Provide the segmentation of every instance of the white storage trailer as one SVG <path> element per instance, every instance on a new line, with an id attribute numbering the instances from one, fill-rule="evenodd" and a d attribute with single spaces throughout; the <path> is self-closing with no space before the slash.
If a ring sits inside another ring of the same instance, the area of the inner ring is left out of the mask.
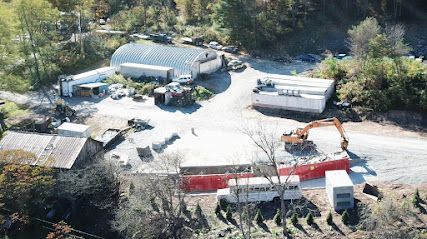
<path id="1" fill-rule="evenodd" d="M 57 128 L 58 134 L 58 135 L 62 136 L 71 137 L 85 138 L 89 138 L 91 135 L 90 127 L 86 125 L 81 124 L 77 124 L 73 123 L 65 122 Z"/>
<path id="2" fill-rule="evenodd" d="M 94 70 L 75 75 L 67 76 L 60 76 L 59 79 L 60 94 L 63 96 L 71 97 L 74 95 L 75 91 L 78 87 L 80 85 L 91 83 L 99 82 L 107 78 L 115 73 L 115 69 L 112 67 L 105 67 Z"/>
<path id="3" fill-rule="evenodd" d="M 277 109 L 281 109 L 304 112 L 320 113 L 324 111 L 327 101 L 332 95 L 334 91 L 334 81 L 332 80 L 294 76 L 282 75 L 270 75 L 259 81 L 251 96 L 252 100 L 252 105 L 259 107 Z"/>
<path id="4" fill-rule="evenodd" d="M 168 80 L 172 79 L 174 75 L 174 69 L 170 67 L 159 66 L 155 65 L 151 65 L 132 63 L 124 63 L 120 65 L 120 67 L 119 72 L 125 77 L 129 77 L 137 79 L 143 76 L 148 77 L 153 77 L 160 78 Z"/>
<path id="5" fill-rule="evenodd" d="M 325 185 L 327 196 L 331 206 L 336 210 L 341 210 L 350 209 L 354 207 L 354 187 L 352 182 L 350 178 L 345 170 L 335 170 L 331 171 L 325 171 Z"/>

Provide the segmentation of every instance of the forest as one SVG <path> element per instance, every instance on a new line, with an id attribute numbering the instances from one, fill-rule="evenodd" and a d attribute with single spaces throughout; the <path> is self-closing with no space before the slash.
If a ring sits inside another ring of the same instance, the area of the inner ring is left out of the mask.
<path id="1" fill-rule="evenodd" d="M 177 36 L 197 37 L 202 36 L 206 42 L 217 41 L 223 44 L 237 45 L 242 51 L 252 55 L 280 61 L 289 61 L 292 57 L 302 53 L 328 54 L 351 53 L 348 30 L 370 17 L 374 18 L 377 26 L 386 30 L 398 25 L 402 30 L 401 41 L 408 47 L 395 58 L 404 55 L 426 56 L 427 31 L 426 26 L 427 5 L 421 0 L 354 0 L 272 0 L 268 1 L 252 0 L 137 0 L 130 1 L 116 0 L 4 0 L 0 3 L 0 48 L 0 88 L 21 93 L 55 83 L 58 75 L 78 73 L 99 62 L 106 61 L 119 46 L 131 40 L 128 35 L 122 36 L 108 36 L 94 33 L 100 19 L 108 19 L 113 30 L 120 30 L 129 33 L 155 33 L 162 32 Z M 338 82 L 338 98 L 349 100 L 356 105 L 363 105 L 375 110 L 408 109 L 419 111 L 425 111 L 425 91 L 422 87 L 425 69 L 422 65 L 414 72 L 421 73 L 421 80 L 416 80 L 415 96 L 410 100 L 397 98 L 398 107 L 384 100 L 390 98 L 387 93 L 374 100 L 365 100 L 368 98 L 345 93 L 364 88 L 356 85 L 356 81 L 351 81 L 342 91 Z M 415 91 L 408 85 L 395 87 L 397 94 Z M 373 78 L 380 78 L 378 71 Z M 398 86 L 403 82 L 397 80 Z M 331 77 L 327 74 L 322 77 Z M 349 76 L 342 81 L 353 77 Z"/>

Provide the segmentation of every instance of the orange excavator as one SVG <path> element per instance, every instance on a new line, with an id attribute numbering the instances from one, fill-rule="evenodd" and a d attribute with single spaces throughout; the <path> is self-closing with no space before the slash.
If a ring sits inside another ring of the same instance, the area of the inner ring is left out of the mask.
<path id="1" fill-rule="evenodd" d="M 297 128 L 296 130 L 286 133 L 281 136 L 281 140 L 285 143 L 285 149 L 290 150 L 294 146 L 302 146 L 306 144 L 312 144 L 312 141 L 307 140 L 309 134 L 309 130 L 313 128 L 329 126 L 335 126 L 339 132 L 341 136 L 341 148 L 344 152 L 347 148 L 349 143 L 349 140 L 340 121 L 335 117 L 332 118 L 324 119 L 323 120 L 313 121 L 308 124 L 303 128 Z"/>

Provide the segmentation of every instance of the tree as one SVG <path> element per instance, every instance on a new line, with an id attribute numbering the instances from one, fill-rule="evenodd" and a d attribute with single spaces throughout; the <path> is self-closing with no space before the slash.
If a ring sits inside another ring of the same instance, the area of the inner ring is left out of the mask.
<path id="1" fill-rule="evenodd" d="M 28 157 L 35 157 L 35 156 L 27 152 L 20 150 L 15 151 L 2 151 L 0 157 L 0 205 L 12 212 L 16 212 L 22 214 L 31 216 L 43 212 L 49 201 L 49 199 L 53 194 L 53 188 L 55 184 L 54 173 L 52 169 L 43 167 L 26 165 L 14 163 L 14 162 L 23 162 L 20 160 L 28 160 Z"/>
<path id="2" fill-rule="evenodd" d="M 185 194 L 182 188 L 182 182 L 179 173 L 180 164 L 183 159 L 182 155 L 177 152 L 172 154 L 164 154 L 157 162 L 152 165 L 153 172 L 148 172 L 142 175 L 136 176 L 133 181 L 135 188 L 135 192 L 125 201 L 120 205 L 118 210 L 112 223 L 114 228 L 125 238 L 181 238 L 191 233 L 190 224 L 186 222 L 185 216 L 183 212 L 185 201 Z"/>
<path id="3" fill-rule="evenodd" d="M 369 17 L 364 20 L 365 21 L 360 22 L 358 26 L 353 26 L 348 32 L 349 37 L 348 38 L 348 44 L 351 52 L 354 57 L 362 59 L 366 57 L 368 53 L 370 41 L 380 34 L 381 28 L 378 22 L 375 18 Z"/>
<path id="4" fill-rule="evenodd" d="M 306 217 L 306 221 L 307 225 L 311 225 L 310 226 L 314 223 L 314 218 L 312 213 L 310 212 L 309 212 Z"/>
<path id="5" fill-rule="evenodd" d="M 284 198 L 284 194 L 294 170 L 296 166 L 297 159 L 293 158 L 288 159 L 288 164 L 292 167 L 287 176 L 281 176 L 279 159 L 277 157 L 277 152 L 281 144 L 277 135 L 277 130 L 269 128 L 260 123 L 253 127 L 247 127 L 242 130 L 244 134 L 246 134 L 261 153 L 261 156 L 256 154 L 256 160 L 254 163 L 255 170 L 258 175 L 265 177 L 279 194 L 280 206 L 282 225 L 282 232 L 284 237 L 288 237 L 288 232 L 286 222 L 286 218 L 287 210 Z"/>
<path id="6" fill-rule="evenodd" d="M 70 239 L 75 237 L 71 236 L 72 229 L 68 224 L 63 221 L 60 221 L 60 222 L 53 225 L 53 232 L 50 232 L 46 237 L 46 239 Z"/>
<path id="7" fill-rule="evenodd" d="M 345 210 L 342 215 L 342 216 L 341 220 L 344 225 L 347 225 L 349 222 L 349 214 L 347 210 Z"/>
<path id="8" fill-rule="evenodd" d="M 421 200 L 418 188 L 417 188 L 414 194 L 412 199 L 412 203 L 415 208 L 418 208 L 420 206 L 420 202 Z"/>
<path id="9" fill-rule="evenodd" d="M 291 221 L 294 226 L 298 224 L 298 214 L 297 213 L 293 213 L 291 219 Z"/>
<path id="10" fill-rule="evenodd" d="M 282 214 L 280 210 L 281 209 L 277 209 L 275 215 L 273 219 L 276 225 L 279 226 L 282 224 L 282 216 L 281 216 Z"/>
<path id="11" fill-rule="evenodd" d="M 254 218 L 255 214 L 254 215 L 255 207 L 256 203 L 250 202 L 248 201 L 249 195 L 249 189 L 248 178 L 246 177 L 241 178 L 240 175 L 242 173 L 239 168 L 238 163 L 233 160 L 230 163 L 230 165 L 237 165 L 231 168 L 228 172 L 231 176 L 231 180 L 233 180 L 236 188 L 236 190 L 233 190 L 232 194 L 235 198 L 236 204 L 236 211 L 238 218 L 239 229 L 242 234 L 243 238 L 250 239 L 251 237 L 252 222 Z"/>
<path id="12" fill-rule="evenodd" d="M 333 224 L 333 220 L 332 213 L 330 210 L 326 218 L 326 221 L 328 225 L 332 225 Z"/>
<path id="13" fill-rule="evenodd" d="M 59 19 L 59 11 L 53 8 L 51 4 L 46 0 L 17 0 L 14 4 L 14 9 L 18 19 L 18 28 L 20 31 L 20 51 L 23 53 L 26 65 L 30 71 L 36 86 L 41 86 L 47 83 L 51 80 L 56 80 L 56 75 L 58 67 L 55 63 L 55 55 L 57 51 L 57 45 L 52 43 L 58 39 L 58 32 L 56 29 L 56 24 Z"/>
<path id="14" fill-rule="evenodd" d="M 104 18 L 108 17 L 110 12 L 111 8 L 109 4 L 106 0 L 98 0 L 97 3 L 95 14 L 95 15 L 97 19 L 102 18 Z"/>
<path id="15" fill-rule="evenodd" d="M 57 182 L 55 190 L 56 194 L 56 198 L 62 202 L 66 202 L 75 208 L 74 216 L 78 218 L 80 222 L 91 225 L 95 228 L 107 228 L 110 223 L 110 219 L 113 217 L 118 205 L 119 199 L 119 187 L 118 168 L 110 162 L 100 159 L 95 159 L 78 168 L 73 168 L 72 170 L 60 172 L 57 177 Z M 107 234 L 108 230 L 102 230 L 95 232 L 98 234 Z"/>
<path id="16" fill-rule="evenodd" d="M 229 30 L 227 33 L 232 41 L 238 42 L 247 48 L 254 48 L 254 15 L 253 11 L 255 6 L 254 5 L 254 1 L 246 0 L 228 0 L 226 1 L 218 1 L 214 7 L 215 11 L 214 12 L 215 18 L 219 25 Z"/>
<path id="17" fill-rule="evenodd" d="M 4 71 L 9 64 L 11 64 L 16 56 L 15 54 L 16 49 L 14 48 L 15 44 L 13 44 L 12 39 L 14 38 L 17 31 L 16 27 L 16 20 L 17 22 L 16 16 L 13 11 L 10 11 L 11 6 L 12 5 L 4 2 L 0 2 L 0 14 L 2 17 L 0 20 L 0 71 Z"/>
<path id="18" fill-rule="evenodd" d="M 221 207 L 219 203 L 217 203 L 215 210 L 215 214 L 218 216 L 220 216 L 221 212 Z"/>
<path id="19" fill-rule="evenodd" d="M 348 32 L 349 37 L 347 41 L 351 52 L 357 59 L 366 59 L 366 57 L 377 58 L 387 57 L 396 58 L 404 55 L 408 53 L 410 49 L 404 41 L 405 31 L 404 27 L 401 24 L 389 26 L 383 29 L 375 18 L 369 17 L 352 28 Z"/>
<path id="20" fill-rule="evenodd" d="M 227 221 L 231 222 L 233 219 L 232 210 L 230 205 L 228 205 L 226 211 L 226 217 Z"/>
<path id="21" fill-rule="evenodd" d="M 197 203 L 195 211 L 195 217 L 200 219 L 201 218 L 203 217 L 203 213 L 199 203 Z"/>
<path id="22" fill-rule="evenodd" d="M 258 209 L 256 214 L 255 219 L 256 223 L 259 224 L 259 225 L 264 223 L 264 218 L 260 209 Z"/>

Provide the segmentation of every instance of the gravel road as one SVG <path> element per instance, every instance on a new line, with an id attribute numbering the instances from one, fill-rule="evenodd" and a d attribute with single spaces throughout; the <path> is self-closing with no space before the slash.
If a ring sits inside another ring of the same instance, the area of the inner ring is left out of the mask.
<path id="1" fill-rule="evenodd" d="M 261 78 L 266 74 L 288 74 L 295 69 L 298 73 L 314 67 L 310 64 L 302 63 L 281 64 L 247 57 L 243 59 L 248 63 L 249 67 L 243 72 L 222 72 L 212 75 L 208 81 L 198 83 L 215 90 L 217 94 L 211 100 L 186 108 L 161 107 L 155 106 L 151 98 L 142 103 L 125 98 L 116 101 L 109 98 L 101 99 L 87 99 L 77 98 L 67 99 L 68 103 L 78 110 L 78 114 L 84 118 L 84 122 L 91 125 L 95 134 L 99 133 L 110 127 L 124 127 L 128 119 L 135 117 L 150 119 L 154 129 L 131 134 L 128 138 L 114 149 L 125 153 L 129 155 L 134 170 L 142 170 L 148 168 L 149 164 L 141 161 L 137 156 L 135 147 L 150 145 L 154 141 L 163 139 L 173 132 L 177 132 L 180 138 L 166 147 L 163 152 L 172 152 L 179 151 L 185 155 L 184 165 L 190 166 L 201 165 L 221 165 L 235 163 L 249 163 L 253 161 L 258 152 L 247 136 L 241 132 L 242 127 L 255 124 L 263 124 L 270 130 L 277 132 L 278 139 L 282 132 L 305 124 L 294 120 L 264 115 L 250 108 L 250 93 L 255 84 L 257 78 Z M 370 122 L 345 123 L 344 126 L 350 139 L 349 153 L 353 160 L 352 175 L 358 182 L 369 181 L 379 181 L 409 183 L 427 183 L 427 139 L 416 132 L 408 132 L 393 126 L 383 126 Z M 317 144 L 319 151 L 329 153 L 339 151 L 339 135 L 334 127 L 311 130 L 310 138 Z M 278 154 L 284 158 L 291 157 L 282 149 Z M 0 97 L 4 97 L 4 93 L 0 93 Z"/>

